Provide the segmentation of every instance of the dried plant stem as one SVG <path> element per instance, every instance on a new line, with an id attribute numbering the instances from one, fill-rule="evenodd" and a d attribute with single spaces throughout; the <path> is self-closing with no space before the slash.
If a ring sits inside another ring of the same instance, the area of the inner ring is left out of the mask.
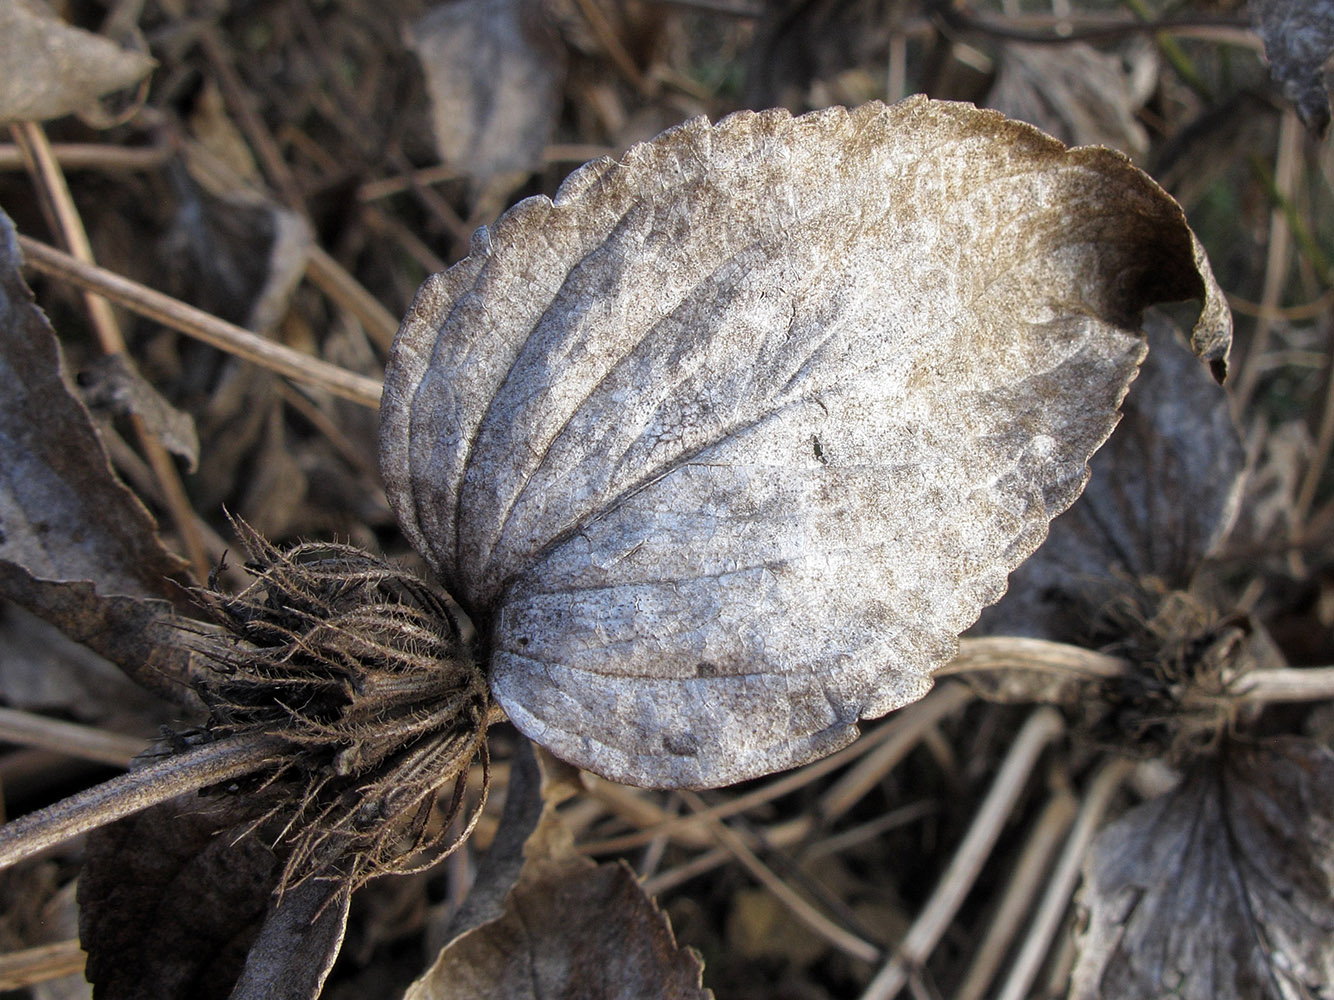
<path id="1" fill-rule="evenodd" d="M 332 301 L 358 319 L 372 341 L 383 350 L 388 350 L 398 329 L 398 320 L 336 260 L 317 244 L 311 244 L 305 276 Z"/>
<path id="2" fill-rule="evenodd" d="M 706 822 L 720 845 L 731 854 L 766 888 L 788 907 L 795 917 L 835 947 L 847 954 L 862 961 L 875 962 L 881 957 L 881 949 L 838 925 L 818 910 L 760 860 L 745 843 L 743 838 L 714 817 Z M 707 807 L 697 794 L 684 790 L 680 795 L 692 810 L 704 811 Z"/>
<path id="3" fill-rule="evenodd" d="M 1278 203 L 1271 211 L 1266 264 L 1261 304 L 1262 314 L 1258 320 L 1231 398 L 1234 414 L 1245 414 L 1261 373 L 1284 282 L 1289 269 L 1291 234 L 1288 219 L 1282 205 Z M 1289 198 L 1296 184 L 1301 135 L 1297 114 L 1290 108 L 1286 108 L 1281 119 L 1273 183 L 1283 200 Z"/>
<path id="4" fill-rule="evenodd" d="M 13 124 L 12 133 L 23 155 L 31 161 L 31 175 L 54 215 L 57 230 L 74 258 L 88 265 L 96 264 L 90 241 L 60 165 L 41 126 L 33 122 Z M 198 531 L 194 512 L 175 464 L 163 443 L 148 430 L 137 415 L 131 415 L 130 421 L 140 446 L 160 486 L 164 501 L 179 534 L 197 579 L 206 579 L 211 566 Z M 109 302 L 101 296 L 85 289 L 85 303 L 102 351 L 108 355 L 127 355 L 127 347 L 118 322 Z"/>
<path id="5" fill-rule="evenodd" d="M 1334 667 L 1312 667 L 1308 668 L 1284 668 L 1253 671 L 1242 677 L 1240 690 L 1235 693 L 1240 702 L 1290 702 L 1334 700 Z"/>
<path id="6" fill-rule="evenodd" d="M 112 779 L 0 827 L 0 870 L 60 843 L 183 794 L 249 774 L 273 759 L 285 744 L 270 737 L 245 736 L 222 739 L 164 759 Z"/>
<path id="7" fill-rule="evenodd" d="M 50 944 L 42 945 L 0 955 L 0 991 L 17 990 L 84 971 L 86 957 L 79 940 L 75 938 Z"/>
<path id="8" fill-rule="evenodd" d="M 1039 970 L 1068 906 L 1079 875 L 1081 864 L 1111 802 L 1112 798 L 1133 769 L 1132 762 L 1118 759 L 1104 764 L 1092 781 L 1036 913 L 1030 925 L 1028 935 L 996 1000 L 1023 1000 Z"/>
<path id="9" fill-rule="evenodd" d="M 1125 676 L 1134 669 L 1129 661 L 1068 644 L 1025 637 L 989 637 L 960 640 L 958 655 L 935 673 L 937 677 L 980 671 L 1004 669 L 1020 669 L 1059 674 L 1074 674 L 1093 679 L 1109 679 Z"/>
<path id="10" fill-rule="evenodd" d="M 167 146 L 124 147 L 98 143 L 52 144 L 51 148 L 56 160 L 64 170 L 87 169 L 106 171 L 140 171 L 160 168 L 168 162 L 173 154 Z M 26 161 L 18 145 L 0 144 L 0 172 L 27 169 Z"/>
<path id="11" fill-rule="evenodd" d="M 26 262 L 39 271 L 97 293 L 159 323 L 279 374 L 322 388 L 338 396 L 372 408 L 378 408 L 381 390 L 379 382 L 271 341 L 162 293 L 100 267 L 83 263 L 59 250 L 20 234 L 18 240 Z"/>
<path id="12" fill-rule="evenodd" d="M 1043 749 L 1063 732 L 1063 722 L 1055 710 L 1044 706 L 1033 713 L 1018 734 L 972 824 L 929 900 L 890 959 L 867 987 L 861 1000 L 889 1000 L 902 990 L 917 967 L 924 962 L 944 934 L 981 870 L 1002 829 L 1006 818 L 1012 811 Z"/>
<path id="13" fill-rule="evenodd" d="M 974 953 L 971 964 L 960 987 L 954 993 L 955 1000 L 982 1000 L 1000 968 L 1012 941 L 1042 886 L 1053 856 L 1078 814 L 1078 802 L 1068 789 L 1062 788 L 1053 794 L 1031 830 L 1021 856 L 993 917 L 989 920 L 987 933 L 981 945 Z"/>
<path id="14" fill-rule="evenodd" d="M 143 749 L 144 741 L 93 727 L 63 721 L 9 708 L 0 708 L 0 741 L 47 750 L 73 757 L 125 768 L 133 757 Z"/>

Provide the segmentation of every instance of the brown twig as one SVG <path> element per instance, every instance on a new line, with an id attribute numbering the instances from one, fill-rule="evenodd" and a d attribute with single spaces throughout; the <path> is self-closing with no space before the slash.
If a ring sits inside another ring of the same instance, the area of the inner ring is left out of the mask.
<path id="1" fill-rule="evenodd" d="M 32 164 L 31 175 L 55 217 L 57 231 L 74 258 L 87 265 L 95 265 L 91 244 L 63 173 L 43 129 L 35 122 L 24 122 L 11 126 L 16 143 Z M 182 541 L 197 580 L 206 580 L 211 566 L 196 524 L 195 514 L 174 461 L 163 443 L 147 429 L 136 413 L 129 418 L 139 444 L 160 485 L 164 501 Z M 101 349 L 106 355 L 128 355 L 126 343 L 110 303 L 103 297 L 85 289 L 85 303 Z"/>
<path id="2" fill-rule="evenodd" d="M 180 795 L 249 774 L 271 760 L 285 743 L 268 737 L 243 736 L 224 739 L 163 759 L 110 780 L 0 826 L 0 870 L 72 838 L 131 815 Z"/>
<path id="3" fill-rule="evenodd" d="M 97 293 L 159 323 L 279 374 L 320 387 L 338 396 L 377 409 L 382 388 L 379 382 L 276 343 L 164 294 L 100 267 L 85 264 L 54 248 L 20 234 L 18 240 L 27 263 L 39 271 Z"/>
<path id="4" fill-rule="evenodd" d="M 0 741 L 44 749 L 82 759 L 123 767 L 142 749 L 145 741 L 94 727 L 73 723 L 15 709 L 0 707 Z"/>
<path id="5" fill-rule="evenodd" d="M 6 991 L 23 989 L 27 987 L 83 972 L 85 966 L 86 956 L 78 939 L 74 938 L 58 942 L 28 948 L 0 955 L 0 990 Z"/>

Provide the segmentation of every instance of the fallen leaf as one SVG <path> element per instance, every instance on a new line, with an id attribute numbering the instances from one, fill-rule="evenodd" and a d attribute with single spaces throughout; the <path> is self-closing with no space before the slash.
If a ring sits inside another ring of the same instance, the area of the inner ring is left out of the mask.
<path id="1" fill-rule="evenodd" d="M 1329 97 L 1324 75 L 1324 65 L 1334 53 L 1334 0 L 1250 0 L 1250 13 L 1263 42 L 1271 73 L 1286 98 L 1293 103 L 1307 128 L 1322 139 L 1327 134 L 1331 116 Z"/>
<path id="2" fill-rule="evenodd" d="M 1220 758 L 1203 762 L 1172 791 L 1134 809 L 1099 834 L 1085 862 L 1082 903 L 1090 913 L 1070 994 L 1074 1000 L 1127 1000 L 1169 996 L 1190 1000 L 1303 1000 L 1327 996 L 1334 979 L 1334 755 L 1326 748 L 1295 738 L 1258 746 L 1228 745 Z"/>
<path id="3" fill-rule="evenodd" d="M 90 409 L 107 417 L 137 416 L 143 423 L 146 431 L 159 439 L 168 450 L 186 460 L 189 471 L 193 472 L 198 465 L 199 443 L 192 416 L 172 406 L 138 372 L 133 362 L 122 353 L 103 356 L 82 369 L 77 377 L 83 400 Z"/>
<path id="4" fill-rule="evenodd" d="M 622 863 L 597 864 L 577 854 L 552 807 L 543 807 L 531 751 L 516 756 L 502 825 L 473 892 L 481 891 L 485 899 L 471 906 L 468 927 L 444 948 L 434 964 L 406 993 L 404 1000 L 536 1000 L 547 997 L 578 997 L 594 1000 L 657 998 L 664 1000 L 711 1000 L 713 994 L 701 986 L 702 966 L 697 956 L 678 947 L 666 917 L 644 893 L 631 870 Z M 512 885 L 501 904 L 495 890 L 508 882 Z"/>
<path id="5" fill-rule="evenodd" d="M 1124 419 L 1091 463 L 1092 477 L 1081 498 L 1052 524 L 1049 538 L 1011 577 L 1006 597 L 983 612 L 973 634 L 1029 636 L 1073 643 L 1089 643 L 1091 625 L 1106 604 L 1151 578 L 1169 589 L 1184 589 L 1230 526 L 1237 511 L 1246 460 L 1225 392 L 1205 374 L 1171 323 L 1155 313 L 1146 325 L 1150 351 L 1123 404 Z"/>
<path id="6" fill-rule="evenodd" d="M 615 161 L 597 160 L 569 176 L 554 199 L 529 198 L 475 236 L 471 256 L 423 285 L 392 350 L 382 409 L 381 468 L 404 532 L 476 622 L 490 652 L 493 693 L 520 730 L 564 759 L 619 781 L 656 786 L 718 786 L 800 764 L 853 741 L 857 724 L 922 696 L 966 629 L 1084 486 L 1087 459 L 1106 437 L 1144 349 L 1137 331 L 1143 309 L 1155 299 L 1203 298 L 1195 345 L 1220 373 L 1231 333 L 1227 309 L 1177 205 L 1119 154 L 1096 147 L 1070 151 L 1033 128 L 969 106 L 915 99 L 791 117 L 782 110 L 687 122 Z"/>
<path id="7" fill-rule="evenodd" d="M 455 0 L 432 7 L 408 29 L 407 43 L 422 65 L 432 106 L 434 139 L 443 162 L 460 170 L 480 186 L 501 175 L 526 174 L 540 166 L 559 111 L 565 71 L 565 53 L 538 0 Z"/>
<path id="8" fill-rule="evenodd" d="M 153 519 L 136 497 L 113 475 L 88 412 L 63 379 L 56 337 L 19 274 L 20 257 L 11 221 L 0 212 L 0 455 L 0 595 L 19 603 L 118 664 L 145 686 L 177 701 L 189 695 L 182 681 L 189 671 L 190 654 L 176 640 L 171 599 L 185 595 L 172 581 L 180 578 L 184 564 L 161 546 Z"/>
<path id="9" fill-rule="evenodd" d="M 312 879 L 274 896 L 283 860 L 250 830 L 272 802 L 262 793 L 250 797 L 185 795 L 91 833 L 79 886 L 80 936 L 89 957 L 86 972 L 99 1000 L 200 1000 L 211 998 L 303 1000 L 317 996 L 341 943 L 349 895 L 341 880 Z"/>
<path id="10" fill-rule="evenodd" d="M 144 78 L 157 63 L 145 54 L 124 49 L 108 39 L 64 23 L 38 0 L 10 0 L 0 6 L 0 65 L 6 68 L 0 75 L 0 123 L 58 118 L 90 106 L 101 96 L 129 86 Z"/>

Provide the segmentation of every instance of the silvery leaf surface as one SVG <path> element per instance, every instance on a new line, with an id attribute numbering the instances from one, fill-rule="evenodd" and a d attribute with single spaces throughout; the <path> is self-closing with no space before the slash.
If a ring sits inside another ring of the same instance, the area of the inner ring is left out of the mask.
<path id="1" fill-rule="evenodd" d="M 858 723 L 921 697 L 957 640 L 1084 486 L 1088 458 L 1114 427 L 1117 406 L 1145 350 L 1137 326 L 1149 302 L 1194 297 L 1205 302 L 1193 345 L 1221 375 L 1231 331 L 1226 307 L 1178 205 L 1116 152 L 1091 148 L 1070 151 L 1038 130 L 970 106 L 918 99 L 792 116 L 780 110 L 688 122 L 614 160 L 593 161 L 569 177 L 553 199 L 529 198 L 475 237 L 471 255 L 422 287 L 391 353 L 382 411 L 381 466 L 401 527 L 478 624 L 496 697 L 521 731 L 565 759 L 617 780 L 656 786 L 718 786 L 796 765 L 851 742 Z"/>

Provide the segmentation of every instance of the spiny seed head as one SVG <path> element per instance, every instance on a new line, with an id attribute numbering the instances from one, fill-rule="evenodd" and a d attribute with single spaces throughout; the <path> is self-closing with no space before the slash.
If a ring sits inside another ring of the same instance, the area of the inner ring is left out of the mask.
<path id="1" fill-rule="evenodd" d="M 237 595 L 226 595 L 211 587 L 200 596 L 226 637 L 205 649 L 214 667 L 198 688 L 210 711 L 209 730 L 218 736 L 253 732 L 284 739 L 289 748 L 266 775 L 266 788 L 284 787 L 283 804 L 264 817 L 277 822 L 291 851 L 284 876 L 285 885 L 317 873 L 347 873 L 356 885 L 381 872 L 416 870 L 439 860 L 467 836 L 446 842 L 453 822 L 463 809 L 465 778 L 474 758 L 483 762 L 483 800 L 489 774 L 485 736 L 490 700 L 485 677 L 461 637 L 458 619 L 423 580 L 366 552 L 347 545 L 308 542 L 282 551 L 239 522 L 255 581 Z M 455 788 L 444 818 L 434 815 L 439 792 L 452 783 Z M 483 804 L 478 800 L 468 811 L 464 828 L 469 832 Z"/>

